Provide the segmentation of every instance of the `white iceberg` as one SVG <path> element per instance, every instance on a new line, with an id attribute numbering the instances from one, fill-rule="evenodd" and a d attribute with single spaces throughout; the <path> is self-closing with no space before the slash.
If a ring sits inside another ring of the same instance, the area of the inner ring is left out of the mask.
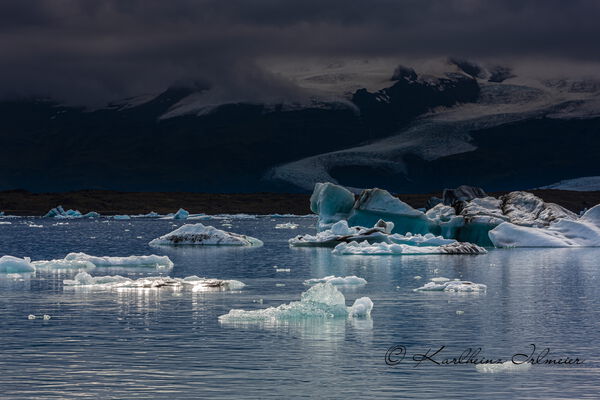
<path id="1" fill-rule="evenodd" d="M 63 283 L 65 287 L 79 287 L 102 290 L 135 289 L 155 289 L 167 287 L 177 289 L 189 289 L 195 292 L 199 291 L 218 290 L 237 290 L 242 288 L 246 285 L 239 281 L 202 278 L 196 276 L 192 276 L 184 278 L 158 277 L 147 277 L 136 279 L 132 279 L 118 275 L 112 276 L 100 276 L 94 277 L 86 272 L 80 272 L 71 280 L 64 280 Z"/>
<path id="2" fill-rule="evenodd" d="M 219 316 L 219 322 L 254 322 L 298 319 L 311 318 L 329 318 L 355 316 L 360 317 L 366 317 L 370 315 L 373 305 L 372 301 L 368 298 L 357 299 L 352 307 L 347 307 L 345 303 L 345 297 L 336 287 L 329 283 L 319 283 L 302 293 L 300 301 L 295 301 L 288 304 L 283 304 L 277 307 L 271 307 L 264 309 L 248 311 L 237 309 L 230 310 L 228 314 Z"/>
<path id="3" fill-rule="evenodd" d="M 234 246 L 260 246 L 264 243 L 258 239 L 248 236 L 220 230 L 212 226 L 206 226 L 200 223 L 195 224 L 186 224 L 171 232 L 158 238 L 153 240 L 149 243 L 151 246 L 164 245 L 211 245 Z"/>
<path id="4" fill-rule="evenodd" d="M 546 226 L 539 226 L 535 227 L 525 226 L 521 226 L 506 222 L 499 225 L 489 232 L 489 237 L 494 246 L 499 247 L 600 247 L 600 205 L 596 205 L 578 218 L 559 218 L 553 223 Z"/>
<path id="5" fill-rule="evenodd" d="M 474 283 L 470 281 L 452 280 L 437 282 L 432 280 L 432 281 L 428 283 L 421 287 L 413 290 L 418 291 L 433 291 L 456 292 L 472 292 L 481 293 L 487 291 L 487 285 Z"/>
<path id="6" fill-rule="evenodd" d="M 0 273 L 4 274 L 21 273 L 29 273 L 35 271 L 35 268 L 31 263 L 30 257 L 20 258 L 8 255 L 4 256 L 0 257 Z"/>
<path id="7" fill-rule="evenodd" d="M 144 267 L 167 268 L 173 268 L 173 263 L 168 256 L 149 255 L 145 256 L 134 256 L 136 255 L 122 257 L 110 256 L 92 256 L 81 252 L 79 253 L 70 253 L 62 260 L 66 263 L 84 263 L 88 262 L 98 267 Z M 56 260 L 51 261 L 56 263 Z"/>
<path id="8" fill-rule="evenodd" d="M 403 244 L 385 243 L 383 242 L 371 244 L 367 242 L 351 242 L 347 243 L 341 243 L 334 248 L 332 253 L 338 255 L 416 255 L 439 254 L 484 254 L 488 252 L 485 249 L 475 244 L 462 242 L 455 242 L 439 246 L 415 246 Z"/>
<path id="9" fill-rule="evenodd" d="M 321 283 L 329 283 L 335 286 L 353 286 L 366 285 L 367 281 L 363 278 L 355 276 L 338 277 L 333 275 L 331 276 L 327 276 L 322 278 L 318 278 L 310 279 L 304 281 L 304 285 L 311 286 Z"/>

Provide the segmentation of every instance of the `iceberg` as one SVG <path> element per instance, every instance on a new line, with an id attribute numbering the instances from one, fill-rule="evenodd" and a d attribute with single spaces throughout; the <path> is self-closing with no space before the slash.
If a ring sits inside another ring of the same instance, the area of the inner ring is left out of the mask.
<path id="1" fill-rule="evenodd" d="M 566 218 L 559 218 L 553 223 L 548 226 L 521 226 L 506 222 L 499 225 L 489 232 L 489 237 L 494 246 L 499 247 L 596 247 L 600 246 L 600 205 L 596 205 L 587 211 L 580 217 L 576 219 Z"/>
<path id="2" fill-rule="evenodd" d="M 319 232 L 315 235 L 299 235 L 289 240 L 290 246 L 297 247 L 332 247 L 342 242 L 355 241 L 362 241 L 369 240 L 373 242 L 387 241 L 394 224 L 380 220 L 371 228 L 362 227 L 362 226 L 349 227 L 347 220 L 342 220 L 331 225 L 329 229 Z"/>
<path id="3" fill-rule="evenodd" d="M 114 215 L 112 218 L 115 220 L 129 220 L 132 218 L 128 215 Z"/>
<path id="4" fill-rule="evenodd" d="M 112 276 L 100 276 L 94 277 L 86 272 L 80 272 L 71 280 L 63 280 L 64 287 L 80 287 L 92 289 L 106 290 L 131 289 L 157 289 L 162 288 L 189 289 L 193 292 L 215 290 L 237 290 L 245 287 L 244 283 L 234 280 L 226 280 L 202 278 L 195 276 L 190 276 L 185 278 L 157 277 L 147 277 L 136 279 L 132 279 L 118 275 Z"/>
<path id="5" fill-rule="evenodd" d="M 311 208 L 314 212 L 319 213 L 317 229 L 320 233 L 330 231 L 333 224 L 346 220 L 350 228 L 371 226 L 381 219 L 393 224 L 393 230 L 389 233 L 403 235 L 425 235 L 430 234 L 447 239 L 454 239 L 460 242 L 468 242 L 483 246 L 494 246 L 488 233 L 501 224 L 508 222 L 518 226 L 547 227 L 560 220 L 577 220 L 577 215 L 557 204 L 547 203 L 531 193 L 518 191 L 509 193 L 498 198 L 486 196 L 482 189 L 462 186 L 457 189 L 446 190 L 445 198 L 425 212 L 415 209 L 382 189 L 365 189 L 351 207 L 349 205 L 352 194 L 347 190 L 331 183 L 316 184 L 311 201 Z M 328 241 L 329 232 L 324 237 L 315 239 L 307 236 L 293 242 L 295 246 Z M 392 237 L 377 241 L 395 242 Z M 397 244 L 409 244 L 399 239 Z"/>
<path id="6" fill-rule="evenodd" d="M 189 212 L 185 210 L 182 208 L 181 208 L 174 214 L 173 219 L 179 220 L 183 220 L 188 218 L 190 216 Z"/>
<path id="7" fill-rule="evenodd" d="M 248 236 L 220 230 L 212 226 L 206 226 L 200 223 L 195 224 L 186 224 L 167 234 L 153 240 L 149 243 L 151 246 L 166 245 L 212 245 L 235 246 L 260 246 L 264 243 L 258 239 Z"/>
<path id="8" fill-rule="evenodd" d="M 415 255 L 438 254 L 485 254 L 488 252 L 482 247 L 471 243 L 455 242 L 438 246 L 416 246 L 404 244 L 387 243 L 383 242 L 371 244 L 367 242 L 357 242 L 341 243 L 334 248 L 332 253 L 336 255 Z"/>
<path id="9" fill-rule="evenodd" d="M 348 190 L 340 186 L 328 182 L 326 183 L 316 183 L 314 190 L 310 198 L 310 210 L 319 216 L 317 224 L 319 231 L 327 229 L 334 223 L 347 218 L 354 204 L 355 200 L 354 194 Z"/>
<path id="10" fill-rule="evenodd" d="M 35 271 L 35 268 L 31 263 L 30 257 L 20 258 L 8 255 L 4 256 L 0 257 L 0 273 L 4 274 L 21 273 L 29 273 Z"/>
<path id="11" fill-rule="evenodd" d="M 413 290 L 416 291 L 432 291 L 455 292 L 474 292 L 481 293 L 487 291 L 487 286 L 483 284 L 479 284 L 468 281 L 455 280 L 439 281 L 441 280 L 435 281 L 433 280 L 421 287 Z"/>
<path id="12" fill-rule="evenodd" d="M 304 285 L 308 286 L 312 286 L 321 283 L 329 283 L 335 286 L 354 286 L 365 285 L 368 283 L 365 279 L 355 276 L 338 277 L 333 275 L 331 276 L 327 276 L 322 278 L 318 278 L 310 279 L 304 281 Z"/>
<path id="13" fill-rule="evenodd" d="M 219 321 L 223 323 L 232 322 L 253 322 L 317 318 L 366 317 L 370 315 L 373 305 L 372 301 L 367 297 L 357 299 L 351 307 L 347 307 L 345 303 L 345 297 L 336 287 L 329 283 L 319 283 L 302 293 L 300 301 L 295 301 L 288 304 L 283 304 L 277 307 L 270 307 L 265 309 L 248 311 L 239 309 L 231 309 L 228 314 L 219 316 Z"/>
<path id="14" fill-rule="evenodd" d="M 83 214 L 79 211 L 70 209 L 65 211 L 61 205 L 60 205 L 47 212 L 44 216 L 44 218 L 96 218 L 101 215 L 96 212 L 90 212 Z"/>
<path id="15" fill-rule="evenodd" d="M 98 267 L 142 267 L 169 268 L 173 268 L 173 262 L 166 256 L 151 255 L 145 256 L 137 256 L 133 255 L 124 257 L 106 256 L 101 257 L 93 256 L 81 252 L 79 253 L 70 253 L 64 258 L 63 262 L 68 263 L 84 263 L 88 262 Z"/>

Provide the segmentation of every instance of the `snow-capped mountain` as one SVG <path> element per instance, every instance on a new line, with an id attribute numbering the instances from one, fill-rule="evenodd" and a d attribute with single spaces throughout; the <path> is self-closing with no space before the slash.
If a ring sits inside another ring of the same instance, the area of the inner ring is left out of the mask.
<path id="1" fill-rule="evenodd" d="M 1 101 L 0 189 L 22 188 L 43 191 L 95 188 L 138 190 L 225 191 L 309 191 L 318 181 L 332 181 L 356 188 L 378 186 L 397 192 L 420 192 L 466 184 L 482 186 L 489 190 L 520 189 L 544 186 L 560 180 L 600 174 L 596 160 L 600 144 L 600 81 L 573 77 L 533 77 L 502 65 L 482 65 L 472 61 L 451 59 L 440 64 L 425 64 L 413 69 L 388 60 L 332 62 L 325 65 L 269 63 L 270 74 L 287 79 L 261 93 L 234 90 L 198 83 L 178 84 L 157 95 L 145 95 L 114 102 L 103 108 L 91 109 L 63 105 L 49 100 Z"/>

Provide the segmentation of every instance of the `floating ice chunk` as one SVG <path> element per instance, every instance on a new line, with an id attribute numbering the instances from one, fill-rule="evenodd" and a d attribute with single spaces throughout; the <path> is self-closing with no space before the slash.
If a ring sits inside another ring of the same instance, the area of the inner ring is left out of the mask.
<path id="1" fill-rule="evenodd" d="M 404 235 L 394 234 L 389 236 L 389 240 L 393 243 L 401 244 L 405 244 L 413 246 L 440 246 L 457 242 L 453 239 L 447 239 L 441 236 L 436 236 L 430 233 L 424 234 L 425 235 L 417 234 L 413 235 L 413 234 L 409 232 Z"/>
<path id="2" fill-rule="evenodd" d="M 94 277 L 86 272 L 80 272 L 71 280 L 63 280 L 64 287 L 83 287 L 91 289 L 105 290 L 124 289 L 157 289 L 162 288 L 189 289 L 194 292 L 216 290 L 239 290 L 245 286 L 242 282 L 235 280 L 225 280 L 202 278 L 196 276 L 192 276 L 184 278 L 158 277 L 147 277 L 136 279 L 132 279 L 118 275 L 112 276 L 100 276 Z"/>
<path id="3" fill-rule="evenodd" d="M 128 256 L 124 257 L 106 256 L 100 257 L 88 255 L 84 253 L 69 253 L 64 260 L 70 262 L 89 262 L 93 264 L 97 267 L 114 267 L 118 266 L 123 267 L 147 267 L 168 268 L 172 268 L 173 264 L 168 256 L 149 255 L 147 256 Z"/>
<path id="4" fill-rule="evenodd" d="M 50 320 L 51 318 L 51 316 L 47 314 L 44 314 L 43 316 L 43 320 Z"/>
<path id="5" fill-rule="evenodd" d="M 501 224 L 489 232 L 489 237 L 494 246 L 499 247 L 593 247 L 600 246 L 600 204 L 588 210 L 583 216 L 575 220 L 564 218 L 559 218 L 558 220 L 546 227 L 542 226 L 538 227 L 519 226 L 511 223 L 505 223 Z"/>
<path id="6" fill-rule="evenodd" d="M 47 260 L 33 261 L 31 264 L 37 269 L 57 270 L 68 269 L 93 269 L 96 267 L 94 263 L 86 259 L 73 259 L 69 260 L 65 259 L 57 259 L 53 260 Z"/>
<path id="7" fill-rule="evenodd" d="M 289 268 L 277 268 L 276 267 L 275 272 L 291 272 L 291 269 Z"/>
<path id="8" fill-rule="evenodd" d="M 114 215 L 112 218 L 115 220 L 129 220 L 132 218 L 128 215 Z"/>
<path id="9" fill-rule="evenodd" d="M 422 277 L 417 275 L 418 276 L 414 276 L 413 279 L 418 280 L 422 279 Z"/>
<path id="10" fill-rule="evenodd" d="M 276 224 L 275 229 L 294 229 L 298 228 L 299 225 L 295 223 L 283 223 L 281 224 Z"/>
<path id="11" fill-rule="evenodd" d="M 219 322 L 241 322 L 285 320 L 309 318 L 329 318 L 355 316 L 368 316 L 373 306 L 372 302 L 367 298 L 358 299 L 352 307 L 346 307 L 344 295 L 330 283 L 319 283 L 309 289 L 301 295 L 301 300 L 292 302 L 288 304 L 283 304 L 277 307 L 270 307 L 265 309 L 248 311 L 239 309 L 231 309 L 228 314 L 219 316 Z"/>
<path id="12" fill-rule="evenodd" d="M 11 222 L 7 221 L 0 221 L 0 225 L 7 225 L 12 224 Z"/>
<path id="13" fill-rule="evenodd" d="M 336 246 L 332 253 L 338 255 L 412 255 L 435 254 L 484 254 L 488 252 L 481 247 L 471 243 L 456 242 L 440 246 L 413 246 L 402 244 L 377 243 L 371 244 L 367 242 L 351 242 L 349 243 L 342 243 Z"/>
<path id="14" fill-rule="evenodd" d="M 211 226 L 206 226 L 200 223 L 195 224 L 186 224 L 171 232 L 158 238 L 153 240 L 149 243 L 151 246 L 164 245 L 212 245 L 235 246 L 260 246 L 264 243 L 258 239 L 249 236 L 223 231 Z"/>
<path id="15" fill-rule="evenodd" d="M 35 267 L 33 266 L 29 257 L 21 258 L 6 255 L 1 257 L 0 258 L 0 273 L 6 274 L 17 273 L 26 273 L 35 271 Z"/>
<path id="16" fill-rule="evenodd" d="M 494 364 L 477 364 L 476 368 L 478 372 L 484 373 L 519 372 L 528 371 L 531 367 L 531 363 L 526 363 L 516 364 L 511 361 L 506 361 L 506 362 Z"/>
<path id="17" fill-rule="evenodd" d="M 377 222 L 373 228 L 367 228 L 359 226 L 349 227 L 347 220 L 342 220 L 331 225 L 330 229 L 319 232 L 315 235 L 299 235 L 289 240 L 290 247 L 333 247 L 340 243 L 352 241 L 358 242 L 367 240 L 372 243 L 375 242 L 389 242 L 389 232 L 393 228 L 393 224 L 381 220 Z"/>
<path id="18" fill-rule="evenodd" d="M 468 281 L 453 280 L 440 283 L 433 281 L 428 283 L 421 287 L 413 290 L 418 291 L 433 291 L 456 292 L 478 292 L 476 293 L 486 292 L 487 286 L 483 284 L 479 284 Z"/>
<path id="19" fill-rule="evenodd" d="M 368 283 L 365 279 L 355 276 L 338 277 L 333 275 L 331 276 L 327 276 L 322 278 L 318 278 L 310 279 L 304 281 L 304 285 L 310 286 L 326 282 L 336 286 L 347 286 L 364 285 Z"/>
<path id="20" fill-rule="evenodd" d="M 464 311 L 462 310 L 456 310 L 456 315 L 463 315 L 464 313 Z"/>
<path id="21" fill-rule="evenodd" d="M 88 212 L 87 214 L 83 214 L 77 210 L 68 209 L 70 210 L 65 211 L 61 205 L 59 205 L 48 212 L 44 217 L 59 218 L 96 218 L 101 215 L 96 212 Z"/>
<path id="22" fill-rule="evenodd" d="M 349 311 L 349 315 L 353 317 L 365 317 L 369 316 L 373 307 L 373 301 L 368 297 L 361 297 L 363 298 L 356 299 L 352 306 L 350 307 Z"/>
<path id="23" fill-rule="evenodd" d="M 312 212 L 319 215 L 318 226 L 319 231 L 327 229 L 334 223 L 347 218 L 354 204 L 355 200 L 354 195 L 346 189 L 340 186 L 327 182 L 329 183 L 316 183 L 310 199 L 310 208 Z"/>
<path id="24" fill-rule="evenodd" d="M 30 224 L 26 225 L 31 228 L 41 228 L 45 227 L 42 225 Z"/>
<path id="25" fill-rule="evenodd" d="M 450 281 L 450 279 L 445 277 L 434 277 L 429 280 L 436 283 L 440 283 Z"/>
<path id="26" fill-rule="evenodd" d="M 35 320 L 36 318 L 36 316 L 32 314 L 29 314 L 28 317 L 29 320 Z"/>

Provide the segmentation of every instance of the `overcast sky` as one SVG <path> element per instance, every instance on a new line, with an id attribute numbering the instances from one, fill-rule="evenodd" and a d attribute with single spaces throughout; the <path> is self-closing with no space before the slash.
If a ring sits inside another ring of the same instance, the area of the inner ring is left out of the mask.
<path id="1" fill-rule="evenodd" d="M 551 59 L 578 63 L 599 62 L 600 1 L 588 0 L 493 1 L 461 0 L 364 0 L 99 0 L 2 0 L 0 4 L 0 93 L 3 97 L 41 95 L 81 103 L 103 101 L 143 93 L 160 91 L 179 79 L 196 79 L 216 85 L 228 83 L 233 90 L 241 90 L 247 84 L 285 91 L 289 84 L 259 69 L 255 60 L 272 57 L 299 59 L 306 57 L 361 57 L 399 56 L 406 58 L 458 56 L 477 59 Z"/>

